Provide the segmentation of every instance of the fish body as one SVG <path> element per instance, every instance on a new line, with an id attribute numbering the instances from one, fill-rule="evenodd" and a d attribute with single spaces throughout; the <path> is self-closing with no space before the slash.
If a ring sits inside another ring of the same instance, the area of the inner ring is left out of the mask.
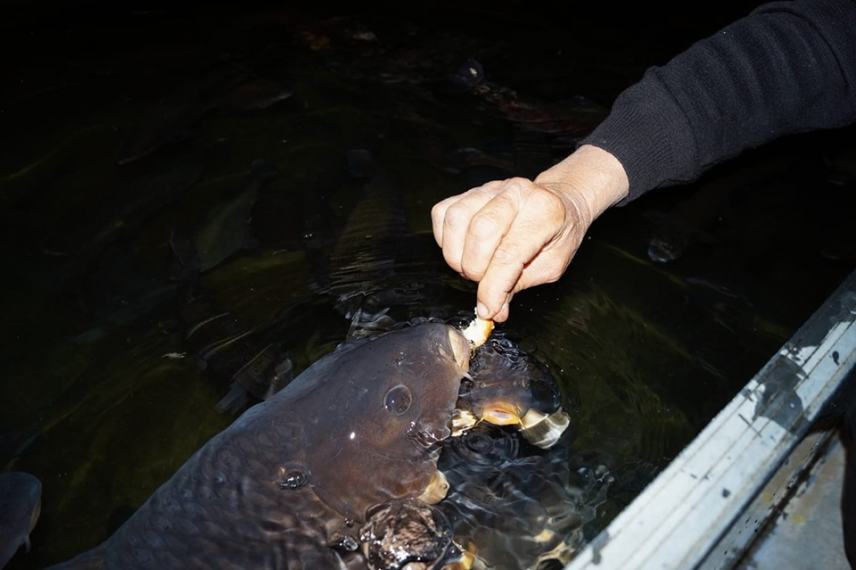
<path id="1" fill-rule="evenodd" d="M 23 544 L 29 550 L 29 535 L 36 523 L 40 513 L 41 503 L 41 483 L 35 476 L 22 472 L 10 472 L 0 474 L 0 568 L 4 567 Z"/>
<path id="2" fill-rule="evenodd" d="M 469 344 L 457 330 L 447 325 L 429 323 L 346 344 L 315 363 L 275 396 L 251 408 L 194 454 L 173 477 L 161 486 L 115 534 L 99 546 L 55 568 L 109 568 L 123 569 L 216 568 L 299 569 L 365 567 L 359 551 L 360 529 L 370 509 L 399 500 L 418 500 L 437 476 L 438 443 L 450 435 L 449 422 L 469 359 Z"/>

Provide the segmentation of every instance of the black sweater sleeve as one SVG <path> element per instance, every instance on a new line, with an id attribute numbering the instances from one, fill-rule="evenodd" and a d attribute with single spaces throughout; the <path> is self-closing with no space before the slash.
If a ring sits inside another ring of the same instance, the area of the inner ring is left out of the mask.
<path id="1" fill-rule="evenodd" d="M 655 187 L 690 181 L 715 164 L 742 151 L 790 133 L 843 126 L 856 120 L 856 0 L 796 0 L 768 3 L 710 37 L 695 44 L 662 67 L 649 68 L 642 80 L 619 95 L 607 119 L 580 143 L 602 147 L 616 156 L 626 169 L 630 182 L 630 193 L 624 203 Z"/>

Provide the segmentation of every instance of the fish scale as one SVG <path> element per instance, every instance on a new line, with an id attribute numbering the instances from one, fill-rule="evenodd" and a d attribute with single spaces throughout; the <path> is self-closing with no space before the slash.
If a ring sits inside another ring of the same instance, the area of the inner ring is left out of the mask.
<path id="1" fill-rule="evenodd" d="M 356 538 L 368 508 L 391 500 L 416 499 L 426 490 L 436 471 L 438 449 L 419 446 L 412 433 L 448 435 L 448 425 L 469 357 L 469 343 L 451 326 L 432 323 L 403 329 L 366 340 L 348 343 L 318 361 L 272 398 L 249 409 L 230 426 L 203 446 L 104 543 L 55 569 L 207 568 L 214 564 L 221 568 L 344 568 L 342 557 L 332 546 L 346 534 Z M 406 387 L 413 404 L 391 410 L 384 406 L 385 394 Z M 348 398 L 341 398 L 342 388 L 354 385 L 362 388 Z M 358 568 L 360 553 L 350 553 L 349 567 Z M 297 472 L 304 478 L 300 486 L 286 483 Z M 400 364 L 395 362 L 403 353 L 406 357 Z"/>

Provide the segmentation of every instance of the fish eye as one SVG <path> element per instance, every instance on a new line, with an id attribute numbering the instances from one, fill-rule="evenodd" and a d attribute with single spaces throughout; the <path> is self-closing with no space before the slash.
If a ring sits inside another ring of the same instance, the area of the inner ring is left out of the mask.
<path id="1" fill-rule="evenodd" d="M 390 412 L 396 415 L 400 415 L 406 412 L 410 408 L 412 401 L 411 391 L 406 386 L 399 384 L 390 389 L 386 394 L 384 398 L 384 407 Z"/>

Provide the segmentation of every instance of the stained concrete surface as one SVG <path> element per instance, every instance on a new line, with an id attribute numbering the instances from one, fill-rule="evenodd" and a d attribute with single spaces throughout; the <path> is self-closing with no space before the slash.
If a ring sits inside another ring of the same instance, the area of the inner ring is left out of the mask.
<path id="1" fill-rule="evenodd" d="M 844 445 L 836 435 L 826 449 L 773 522 L 765 528 L 737 568 L 759 570 L 771 569 L 784 570 L 831 570 L 851 568 L 845 556 L 843 538 L 841 500 L 846 457 Z"/>

